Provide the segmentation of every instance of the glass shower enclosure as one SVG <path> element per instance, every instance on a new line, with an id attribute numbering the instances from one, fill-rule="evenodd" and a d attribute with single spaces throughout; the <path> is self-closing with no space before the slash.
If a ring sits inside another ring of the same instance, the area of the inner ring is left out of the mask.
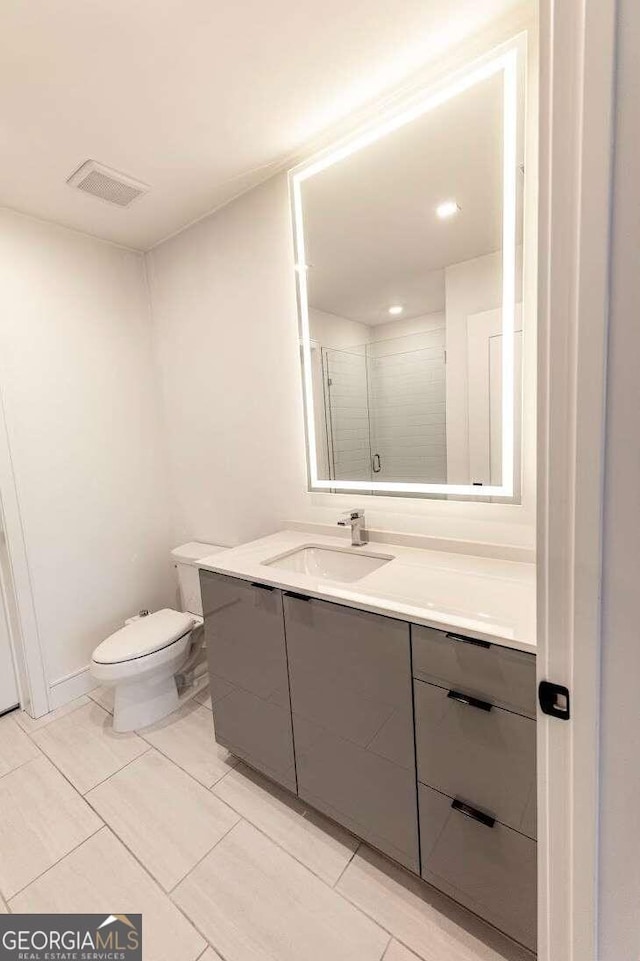
<path id="1" fill-rule="evenodd" d="M 444 342 L 445 330 L 440 329 L 372 342 L 352 348 L 322 348 L 322 372 L 324 403 L 324 424 L 318 440 L 331 479 L 343 480 L 355 479 L 434 483 L 445 483 L 447 479 L 446 419 L 446 358 Z"/>

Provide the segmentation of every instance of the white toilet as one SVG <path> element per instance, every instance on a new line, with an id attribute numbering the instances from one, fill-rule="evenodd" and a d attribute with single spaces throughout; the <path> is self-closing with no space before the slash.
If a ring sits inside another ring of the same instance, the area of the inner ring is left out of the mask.
<path id="1" fill-rule="evenodd" d="M 193 541 L 171 551 L 178 573 L 181 606 L 185 614 L 169 608 L 128 620 L 125 626 L 104 640 L 94 651 L 91 662 L 91 674 L 102 685 L 114 687 L 113 729 L 122 732 L 143 728 L 165 717 L 175 710 L 179 703 L 176 675 L 183 670 L 192 655 L 196 658 L 202 639 L 203 614 L 197 562 L 206 556 L 220 552 L 223 548 Z"/>

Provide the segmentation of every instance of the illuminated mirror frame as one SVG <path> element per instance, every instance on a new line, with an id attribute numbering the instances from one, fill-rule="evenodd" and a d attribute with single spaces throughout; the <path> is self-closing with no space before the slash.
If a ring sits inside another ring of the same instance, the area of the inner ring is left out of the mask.
<path id="1" fill-rule="evenodd" d="M 303 383 L 309 481 L 311 490 L 338 492 L 349 491 L 386 493 L 458 495 L 469 497 L 514 497 L 514 332 L 516 285 L 516 231 L 519 45 L 517 39 L 501 52 L 460 73 L 444 85 L 432 88 L 382 120 L 290 171 L 299 316 L 303 364 Z M 502 485 L 452 484 L 325 480 L 318 477 L 317 449 L 314 416 L 309 310 L 307 288 L 302 189 L 304 181 L 426 114 L 481 82 L 499 73 L 503 74 L 503 192 L 502 386 Z"/>

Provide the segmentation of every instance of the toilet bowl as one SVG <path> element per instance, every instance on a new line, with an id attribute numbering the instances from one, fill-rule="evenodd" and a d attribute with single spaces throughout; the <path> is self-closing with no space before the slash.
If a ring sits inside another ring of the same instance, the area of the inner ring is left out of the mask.
<path id="1" fill-rule="evenodd" d="M 182 606 L 190 608 L 186 613 L 167 608 L 128 621 L 126 625 L 105 639 L 93 652 L 90 668 L 93 678 L 102 685 L 114 687 L 113 729 L 119 733 L 143 728 L 160 720 L 174 711 L 181 703 L 175 677 L 192 659 L 202 641 L 202 604 L 200 596 L 197 561 L 223 549 L 210 545 L 191 543 L 171 551 L 178 570 Z"/>
<path id="2" fill-rule="evenodd" d="M 186 661 L 191 649 L 191 635 L 197 623 L 195 616 L 164 609 L 137 620 L 111 635 L 97 647 L 92 656 L 91 671 L 93 677 L 103 685 L 115 687 L 113 725 L 115 731 L 129 731 L 148 726 L 175 710 L 178 705 L 178 694 L 175 676 Z"/>

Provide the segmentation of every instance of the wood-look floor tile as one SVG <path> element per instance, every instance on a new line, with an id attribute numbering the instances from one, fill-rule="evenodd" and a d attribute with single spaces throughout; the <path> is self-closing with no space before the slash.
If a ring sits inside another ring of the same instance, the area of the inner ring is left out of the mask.
<path id="1" fill-rule="evenodd" d="M 81 793 L 85 793 L 147 750 L 149 745 L 134 733 L 118 734 L 113 731 L 111 716 L 91 700 L 87 705 L 55 721 L 33 734 L 32 738 Z"/>
<path id="2" fill-rule="evenodd" d="M 27 885 L 102 826 L 102 821 L 45 756 L 41 755 L 0 779 L 0 890 L 7 899 Z"/>
<path id="3" fill-rule="evenodd" d="M 88 696 L 110 714 L 113 714 L 114 702 L 114 687 L 98 686 L 90 692 Z"/>
<path id="4" fill-rule="evenodd" d="M 531 954 L 442 894 L 370 849 L 362 845 L 337 884 L 336 889 L 400 941 L 425 961 L 531 961 Z"/>
<path id="5" fill-rule="evenodd" d="M 400 943 L 394 939 L 392 939 L 383 957 L 383 961 L 419 961 L 419 957 L 406 948 Z"/>
<path id="6" fill-rule="evenodd" d="M 196 693 L 195 698 L 201 705 L 212 711 L 212 702 L 210 689 L 208 683 L 203 689 Z"/>
<path id="7" fill-rule="evenodd" d="M 16 722 L 13 713 L 0 718 L 0 777 L 17 768 L 23 764 L 39 756 L 39 752 L 30 739 Z"/>
<path id="8" fill-rule="evenodd" d="M 330 885 L 335 883 L 358 847 L 359 841 L 344 829 L 313 811 L 291 794 L 250 769 L 245 764 L 240 764 L 212 788 L 213 792 L 235 810 Z"/>
<path id="9" fill-rule="evenodd" d="M 17 723 L 27 734 L 31 734 L 59 718 L 71 713 L 89 702 L 88 696 L 84 695 L 36 719 L 32 718 L 30 715 L 23 711 L 16 712 L 13 716 Z"/>
<path id="10" fill-rule="evenodd" d="M 199 781 L 206 787 L 210 787 L 227 773 L 238 762 L 227 751 L 215 742 L 212 716 L 212 712 L 193 700 L 184 705 L 168 718 L 140 732 L 142 737 Z"/>
<path id="11" fill-rule="evenodd" d="M 379 961 L 388 943 L 389 935 L 349 904 L 333 890 L 247 822 L 241 821 L 188 876 L 173 892 L 174 899 L 226 961 L 326 961 Z"/>
<path id="12" fill-rule="evenodd" d="M 211 675 L 205 687 L 196 695 L 196 699 L 211 711 L 213 703 L 220 700 L 233 690 L 233 686 L 223 678 L 215 675 Z"/>
<path id="13" fill-rule="evenodd" d="M 166 890 L 171 890 L 239 820 L 239 815 L 164 756 L 152 749 L 88 793 L 87 799 L 116 834 Z"/>
<path id="14" fill-rule="evenodd" d="M 103 829 L 62 860 L 10 901 L 11 911 L 29 913 L 105 913 L 113 910 L 122 913 L 141 913 L 143 917 L 143 954 L 145 961 L 196 961 L 205 949 L 205 941 L 108 828 Z"/>

